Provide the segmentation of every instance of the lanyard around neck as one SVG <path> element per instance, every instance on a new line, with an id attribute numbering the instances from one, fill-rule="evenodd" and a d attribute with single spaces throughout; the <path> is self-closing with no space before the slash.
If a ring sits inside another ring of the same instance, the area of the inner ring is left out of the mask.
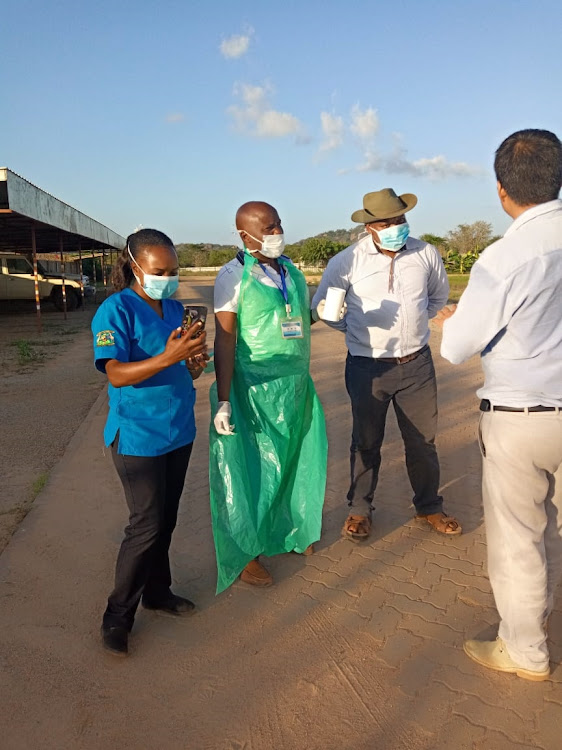
<path id="1" fill-rule="evenodd" d="M 267 270 L 266 266 L 258 261 L 259 265 L 266 276 L 274 283 L 277 288 L 281 293 L 284 301 L 287 314 L 290 318 L 291 312 L 291 306 L 288 301 L 288 294 L 285 276 L 283 267 L 280 263 L 280 270 L 281 286 L 277 281 Z"/>

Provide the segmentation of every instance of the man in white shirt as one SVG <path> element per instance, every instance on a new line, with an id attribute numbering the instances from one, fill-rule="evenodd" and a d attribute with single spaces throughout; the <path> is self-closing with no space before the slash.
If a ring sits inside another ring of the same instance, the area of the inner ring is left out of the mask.
<path id="1" fill-rule="evenodd" d="M 312 302 L 313 313 L 321 317 L 328 289 L 332 286 L 345 291 L 346 313 L 339 322 L 325 322 L 345 333 L 348 352 L 345 377 L 352 408 L 353 424 L 351 451 L 351 483 L 347 497 L 350 509 L 342 534 L 356 542 L 365 539 L 370 535 L 374 495 L 378 479 L 387 410 L 392 401 L 405 446 L 407 470 L 414 494 L 413 500 L 417 517 L 426 521 L 439 532 L 448 535 L 461 534 L 461 527 L 457 520 L 443 513 L 443 499 L 438 493 L 440 472 L 435 443 L 437 408 L 435 371 L 429 346 L 429 320 L 447 303 L 449 286 L 442 260 L 435 247 L 410 236 L 405 214 L 416 206 L 417 198 L 414 194 L 396 195 L 394 190 L 388 188 L 364 195 L 363 209 L 352 213 L 352 221 L 365 224 L 366 236 L 331 259 Z"/>
<path id="2" fill-rule="evenodd" d="M 505 211 L 514 220 L 504 237 L 487 248 L 471 271 L 469 283 L 457 308 L 445 308 L 437 319 L 444 322 L 441 354 L 455 365 L 480 352 L 485 378 L 484 385 L 476 394 L 482 399 L 479 439 L 483 460 L 483 497 L 488 548 L 488 571 L 500 618 L 498 637 L 494 642 L 466 641 L 465 653 L 481 665 L 532 680 L 546 680 L 550 673 L 545 623 L 553 607 L 554 592 L 562 574 L 562 348 L 562 201 L 557 199 L 562 185 L 562 144 L 552 132 L 541 130 L 523 130 L 510 135 L 497 150 L 494 164 L 499 198 Z"/>
<path id="3" fill-rule="evenodd" d="M 283 255 L 284 237 L 280 219 L 275 207 L 263 202 L 254 201 L 241 205 L 236 217 L 236 225 L 244 245 L 244 251 L 222 268 L 216 280 L 214 302 L 216 321 L 215 355 L 216 383 L 210 391 L 214 419 L 210 434 L 210 495 L 218 574 L 217 592 L 224 590 L 240 575 L 243 581 L 255 586 L 270 586 L 274 579 L 258 558 L 293 551 L 309 555 L 320 536 L 326 477 L 327 443 L 323 411 L 309 373 L 311 316 L 308 289 L 303 274 Z"/>

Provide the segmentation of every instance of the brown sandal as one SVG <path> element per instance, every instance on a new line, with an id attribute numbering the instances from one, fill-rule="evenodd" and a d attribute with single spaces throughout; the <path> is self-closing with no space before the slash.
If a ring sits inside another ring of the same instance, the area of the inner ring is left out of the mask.
<path id="1" fill-rule="evenodd" d="M 300 554 L 304 556 L 308 556 L 313 555 L 315 551 L 314 546 L 314 544 L 310 544 L 303 552 L 299 553 L 295 550 L 291 551 L 296 554 Z"/>
<path id="2" fill-rule="evenodd" d="M 462 528 L 459 522 L 453 517 L 447 515 L 443 512 L 431 513 L 433 514 L 421 515 L 419 514 L 415 517 L 420 520 L 425 521 L 435 530 L 441 534 L 453 536 L 460 535 L 462 532 Z"/>
<path id="3" fill-rule="evenodd" d="M 342 529 L 342 535 L 354 541 L 361 541 L 368 538 L 370 534 L 372 522 L 370 516 L 354 515 L 349 515 L 346 520 Z"/>
<path id="4" fill-rule="evenodd" d="M 248 563 L 242 571 L 239 578 L 244 582 L 251 585 L 259 587 L 267 587 L 273 585 L 273 578 L 268 570 L 260 563 L 258 557 Z"/>

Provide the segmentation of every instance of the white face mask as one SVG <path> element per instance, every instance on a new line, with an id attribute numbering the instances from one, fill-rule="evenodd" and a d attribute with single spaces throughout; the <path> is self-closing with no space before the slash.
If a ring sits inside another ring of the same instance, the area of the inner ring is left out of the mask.
<path id="1" fill-rule="evenodd" d="M 247 232 L 246 232 L 251 238 L 262 245 L 261 250 L 255 250 L 253 251 L 249 250 L 250 253 L 255 253 L 259 252 L 266 257 L 272 259 L 279 258 L 283 253 L 285 246 L 285 239 L 283 234 L 264 235 L 263 240 L 259 240 Z M 246 230 L 237 230 L 241 232 Z"/>

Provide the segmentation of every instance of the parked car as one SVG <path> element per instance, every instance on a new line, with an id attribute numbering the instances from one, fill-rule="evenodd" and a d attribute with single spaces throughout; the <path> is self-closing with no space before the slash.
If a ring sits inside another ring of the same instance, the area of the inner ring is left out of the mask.
<path id="1" fill-rule="evenodd" d="M 35 279 L 33 265 L 27 256 L 21 254 L 1 252 L 0 257 L 0 300 L 16 300 L 35 299 Z M 62 274 L 47 273 L 38 261 L 38 281 L 41 300 L 50 299 L 59 310 L 63 310 L 63 281 Z M 82 299 L 79 274 L 67 274 L 65 278 L 65 286 L 67 310 L 74 310 L 82 306 Z M 84 293 L 86 297 L 94 297 L 96 291 L 95 286 L 89 284 L 89 278 L 85 276 Z"/>
<path id="2" fill-rule="evenodd" d="M 62 274 L 54 271 L 50 271 L 46 270 L 44 265 L 38 259 L 38 272 L 48 279 L 62 279 Z M 76 273 L 69 273 L 65 273 L 65 279 L 74 280 L 80 282 L 80 274 Z M 92 285 L 90 285 L 89 276 L 86 274 L 82 274 L 82 280 L 85 288 L 91 286 L 92 290 L 96 288 Z M 84 294 L 87 296 L 91 296 L 91 291 Z"/>

